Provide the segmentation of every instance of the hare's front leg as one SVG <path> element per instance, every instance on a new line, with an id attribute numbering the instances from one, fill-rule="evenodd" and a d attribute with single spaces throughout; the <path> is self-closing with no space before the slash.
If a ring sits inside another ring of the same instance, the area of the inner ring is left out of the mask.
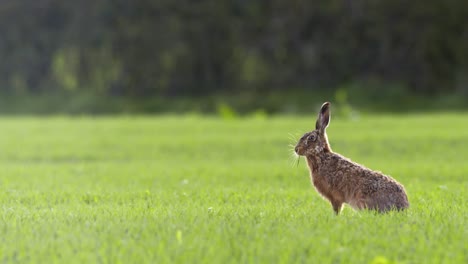
<path id="1" fill-rule="evenodd" d="M 341 201 L 333 200 L 329 201 L 331 202 L 333 209 L 337 216 L 339 214 L 342 208 L 343 204 Z"/>

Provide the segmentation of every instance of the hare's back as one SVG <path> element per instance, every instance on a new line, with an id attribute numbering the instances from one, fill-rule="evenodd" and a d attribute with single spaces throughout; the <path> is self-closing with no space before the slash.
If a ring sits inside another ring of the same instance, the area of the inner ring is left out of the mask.
<path id="1" fill-rule="evenodd" d="M 367 169 L 364 173 L 363 182 L 364 192 L 370 194 L 375 192 L 396 193 L 404 192 L 404 189 L 402 185 L 392 178 L 379 172 L 368 170 Z"/>

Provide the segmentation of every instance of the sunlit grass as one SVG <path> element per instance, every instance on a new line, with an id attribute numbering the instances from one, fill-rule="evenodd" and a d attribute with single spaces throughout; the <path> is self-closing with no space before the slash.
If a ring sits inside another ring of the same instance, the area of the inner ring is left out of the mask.
<path id="1" fill-rule="evenodd" d="M 305 162 L 292 156 L 292 148 L 298 138 L 314 126 L 314 117 L 294 117 L 254 118 L 223 120 L 217 118 L 192 116 L 69 118 L 0 118 L 0 212 L 0 258 L 7 263 L 246 263 L 468 263 L 468 177 L 468 114 L 441 114 L 436 115 L 373 116 L 352 120 L 333 119 L 328 131 L 332 149 L 367 166 L 391 175 L 406 186 L 411 205 L 407 212 L 381 215 L 370 212 L 357 212 L 346 206 L 340 216 L 335 216 L 331 207 L 311 186 Z"/>

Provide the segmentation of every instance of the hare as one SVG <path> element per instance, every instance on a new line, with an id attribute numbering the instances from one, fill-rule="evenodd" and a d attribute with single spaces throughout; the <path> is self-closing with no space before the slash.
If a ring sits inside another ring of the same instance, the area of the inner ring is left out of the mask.
<path id="1" fill-rule="evenodd" d="M 404 187 L 399 183 L 390 177 L 376 171 L 371 170 L 344 157 L 332 151 L 327 138 L 326 129 L 330 122 L 330 102 L 325 102 L 320 109 L 316 125 L 315 130 L 307 133 L 303 135 L 295 147 L 296 154 L 305 157 L 310 171 L 311 180 L 317 191 L 324 197 L 329 200 L 335 213 L 339 214 L 344 203 L 348 204 L 353 208 L 357 210 L 364 209 L 376 210 L 382 213 L 392 210 L 403 210 L 409 207 L 409 203 L 407 197 Z"/>

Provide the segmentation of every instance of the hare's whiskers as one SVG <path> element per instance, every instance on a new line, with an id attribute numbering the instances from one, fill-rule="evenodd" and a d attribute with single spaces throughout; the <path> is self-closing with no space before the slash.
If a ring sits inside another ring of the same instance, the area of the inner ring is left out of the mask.
<path id="1" fill-rule="evenodd" d="M 290 151 L 290 155 L 289 160 L 290 160 L 290 164 L 293 168 L 295 166 L 297 167 L 299 163 L 300 159 L 300 157 L 295 151 L 296 144 L 298 139 L 298 136 L 296 136 L 300 133 L 296 131 L 295 133 L 288 133 L 288 137 L 291 142 L 292 143 L 288 144 L 288 150 Z"/>
<path id="2" fill-rule="evenodd" d="M 291 167 L 298 166 L 300 158 L 300 156 L 295 153 L 294 149 L 290 152 L 290 156 L 289 158 Z"/>

